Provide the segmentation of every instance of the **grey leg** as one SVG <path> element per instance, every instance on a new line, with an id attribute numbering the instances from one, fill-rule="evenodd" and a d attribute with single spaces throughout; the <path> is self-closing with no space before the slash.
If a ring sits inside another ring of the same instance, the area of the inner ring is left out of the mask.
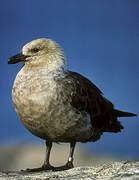
<path id="1" fill-rule="evenodd" d="M 74 167 L 73 164 L 73 156 L 76 143 L 77 142 L 71 142 L 70 145 L 70 151 L 68 159 L 68 162 L 63 166 L 59 167 L 55 167 L 54 170 L 55 171 L 59 171 L 66 170 L 70 169 Z"/>
<path id="2" fill-rule="evenodd" d="M 43 163 L 42 167 L 39 168 L 27 169 L 24 171 L 31 172 L 36 172 L 49 170 L 53 170 L 54 168 L 54 167 L 50 165 L 49 161 L 50 153 L 52 146 L 52 142 L 46 142 L 46 152 L 44 164 Z"/>
<path id="3" fill-rule="evenodd" d="M 45 160 L 43 165 L 42 168 L 46 169 L 50 169 L 48 168 L 52 169 L 53 168 L 50 164 L 49 160 L 50 156 L 50 152 L 52 147 L 52 142 L 47 142 L 46 140 L 46 149 Z"/>
<path id="4" fill-rule="evenodd" d="M 68 159 L 68 161 L 64 166 L 56 167 L 51 166 L 49 161 L 51 148 L 52 148 L 52 142 L 46 142 L 46 155 L 45 160 L 42 166 L 43 167 L 38 168 L 28 169 L 25 170 L 25 172 L 37 172 L 50 170 L 55 171 L 59 171 L 66 170 L 70 169 L 74 167 L 73 164 L 73 156 L 76 142 L 71 142 L 70 145 L 70 151 Z"/>
<path id="5" fill-rule="evenodd" d="M 73 159 L 74 161 L 73 156 L 75 147 L 76 143 L 77 142 L 71 142 L 70 145 L 70 151 L 68 161 L 66 165 L 72 168 L 74 167 L 73 164 Z"/>

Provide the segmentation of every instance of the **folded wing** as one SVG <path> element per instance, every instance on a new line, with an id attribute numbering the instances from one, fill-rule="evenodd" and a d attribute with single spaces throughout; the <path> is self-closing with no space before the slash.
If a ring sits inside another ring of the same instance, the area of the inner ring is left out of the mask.
<path id="1" fill-rule="evenodd" d="M 60 78 L 58 82 L 64 91 L 63 96 L 65 96 L 66 101 L 67 101 L 75 108 L 80 111 L 85 111 L 90 114 L 92 125 L 92 127 L 97 129 L 103 133 L 104 132 L 120 132 L 123 127 L 117 119 L 118 117 L 131 116 L 135 116 L 135 114 L 121 111 L 117 110 L 114 109 L 114 105 L 102 95 L 102 92 L 89 80 L 83 76 L 75 72 L 73 72 L 69 71 L 66 77 Z"/>

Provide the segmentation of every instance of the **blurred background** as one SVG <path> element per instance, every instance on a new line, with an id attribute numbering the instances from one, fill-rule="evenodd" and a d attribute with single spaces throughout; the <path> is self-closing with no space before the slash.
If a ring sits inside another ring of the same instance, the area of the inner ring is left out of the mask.
<path id="1" fill-rule="evenodd" d="M 23 64 L 8 65 L 7 62 L 9 57 L 14 55 L 21 51 L 22 46 L 33 39 L 42 38 L 50 38 L 59 43 L 64 50 L 67 60 L 68 69 L 72 70 L 84 75 L 97 85 L 104 93 L 105 96 L 114 103 L 116 108 L 127 111 L 139 114 L 139 98 L 138 96 L 139 90 L 139 13 L 138 9 L 139 5 L 139 0 L 107 0 L 103 1 L 95 0 L 91 1 L 77 0 L 72 0 L 68 1 L 62 0 L 57 1 L 51 0 L 40 0 L 42 1 L 26 0 L 22 1 L 16 0 L 11 1 L 7 0 L 1 0 L 0 7 L 0 83 L 0 133 L 0 164 L 5 167 L 6 158 L 11 161 L 15 161 L 14 157 L 24 148 L 21 147 L 30 147 L 32 143 L 34 152 L 37 146 L 43 146 L 43 141 L 29 133 L 23 126 L 17 116 L 14 110 L 11 97 L 12 86 L 16 75 Z M 139 159 L 139 117 L 132 117 L 130 118 L 121 118 L 120 120 L 125 128 L 122 132 L 117 134 L 109 133 L 105 133 L 98 142 L 85 144 L 78 143 L 78 147 L 85 151 L 92 156 L 96 153 L 101 155 L 110 156 L 120 159 Z M 58 146 L 59 151 L 63 146 Z M 21 155 L 17 157 L 20 159 Z"/>

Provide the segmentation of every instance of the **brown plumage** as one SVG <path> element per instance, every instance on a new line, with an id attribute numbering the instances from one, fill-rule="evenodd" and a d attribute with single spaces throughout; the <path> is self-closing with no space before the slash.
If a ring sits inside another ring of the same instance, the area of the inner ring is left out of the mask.
<path id="1" fill-rule="evenodd" d="M 89 80 L 78 73 L 69 71 L 65 69 L 65 57 L 59 45 L 53 41 L 48 39 L 39 39 L 32 41 L 23 47 L 22 52 L 17 55 L 10 58 L 8 62 L 10 65 L 18 62 L 22 62 L 25 64 L 17 75 L 13 86 L 12 97 L 16 113 L 26 128 L 33 134 L 45 140 L 47 148 L 46 153 L 46 158 L 42 167 L 33 169 L 27 171 L 56 170 L 65 170 L 73 167 L 73 156 L 75 144 L 77 142 L 87 142 L 91 141 L 93 142 L 97 141 L 104 132 L 120 132 L 123 127 L 117 119 L 118 117 L 133 116 L 136 114 L 115 110 L 113 104 L 103 96 L 101 91 Z M 70 142 L 70 152 L 67 164 L 64 166 L 56 168 L 51 166 L 49 162 L 50 150 L 53 142 Z"/>
<path id="2" fill-rule="evenodd" d="M 85 111 L 89 113 L 91 117 L 91 120 L 93 128 L 99 129 L 100 133 L 107 132 L 120 132 L 123 127 L 117 119 L 119 117 L 125 117 L 136 116 L 136 114 L 121 111 L 114 109 L 114 105 L 102 95 L 102 93 L 91 81 L 79 74 L 78 73 L 69 71 L 66 77 L 62 78 L 59 79 L 58 83 L 62 86 L 61 89 L 65 92 L 66 92 L 67 99 L 71 99 L 71 105 L 80 111 Z M 90 138 L 90 140 L 94 141 L 94 140 Z"/>

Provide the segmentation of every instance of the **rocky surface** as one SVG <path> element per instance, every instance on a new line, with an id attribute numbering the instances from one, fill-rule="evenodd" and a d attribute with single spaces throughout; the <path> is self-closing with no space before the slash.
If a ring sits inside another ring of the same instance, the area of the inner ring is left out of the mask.
<path id="1" fill-rule="evenodd" d="M 49 180 L 53 180 L 57 179 L 66 180 L 74 180 L 79 179 L 90 180 L 94 179 L 99 180 L 139 180 L 139 161 L 119 161 L 113 158 L 107 157 L 91 151 L 91 152 L 86 149 L 82 146 L 78 145 L 75 150 L 74 163 L 75 168 L 69 170 L 58 172 L 46 171 L 48 172 L 32 173 L 22 172 L 19 170 L 29 168 L 40 167 L 43 162 L 45 154 L 45 146 L 40 144 L 29 144 L 31 145 L 23 144 L 16 144 L 18 145 L 1 146 L 0 151 L 0 180 Z M 51 163 L 55 166 L 59 166 L 64 165 L 67 160 L 69 150 L 69 146 L 65 144 L 59 145 L 60 144 L 55 144 L 52 150 L 51 158 L 50 159 Z"/>
<path id="2" fill-rule="evenodd" d="M 36 173 L 28 173 L 19 171 L 7 172 L 0 172 L 0 180 L 46 180 L 77 180 L 75 179 L 82 180 L 128 180 L 139 180 L 139 161 L 122 161 L 120 162 L 109 162 L 90 167 L 77 167 L 69 170 L 57 172 L 51 172 L 51 171 Z"/>
<path id="3" fill-rule="evenodd" d="M 30 145 L 24 144 L 25 145 L 17 144 L 15 145 L 10 145 L 5 147 L 1 146 L 0 149 L 0 171 L 18 171 L 22 169 L 38 167 L 40 167 L 43 163 L 45 156 L 45 145 L 43 144 L 28 144 Z M 74 165 L 75 167 L 86 166 L 91 166 L 96 164 L 97 163 L 106 161 L 110 160 L 106 156 L 90 151 L 86 148 L 80 144 L 79 143 L 76 147 L 74 155 Z M 60 166 L 65 164 L 66 163 L 69 151 L 69 145 L 67 144 L 54 144 L 54 146 L 52 149 L 51 155 L 50 157 L 50 161 L 53 166 Z"/>

